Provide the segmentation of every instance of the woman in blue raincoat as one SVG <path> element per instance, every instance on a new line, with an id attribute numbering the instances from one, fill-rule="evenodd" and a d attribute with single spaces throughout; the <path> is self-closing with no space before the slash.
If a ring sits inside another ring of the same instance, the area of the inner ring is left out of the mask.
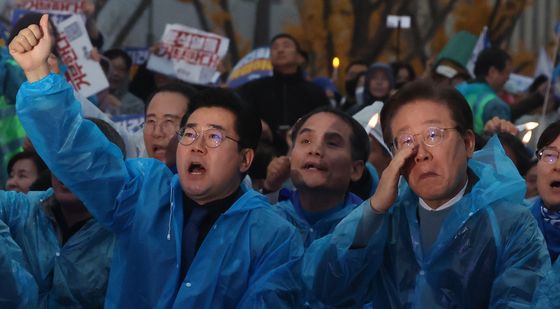
<path id="1" fill-rule="evenodd" d="M 544 130 L 538 141 L 536 154 L 538 159 L 537 166 L 537 189 L 540 197 L 532 204 L 531 210 L 545 239 L 552 262 L 556 261 L 560 253 L 560 148 L 560 122 L 554 122 Z"/>
<path id="2" fill-rule="evenodd" d="M 375 308 L 450 308 L 521 307 L 530 305 L 535 288 L 551 266 L 542 235 L 528 210 L 520 205 L 525 191 L 524 182 L 506 156 L 498 140 L 491 139 L 485 148 L 473 155 L 474 139 L 472 120 L 468 102 L 453 88 L 438 88 L 422 80 L 405 85 L 382 110 L 381 119 L 385 140 L 394 148 L 395 156 L 383 173 L 376 193 L 342 221 L 331 235 L 315 241 L 307 250 L 304 258 L 303 277 L 306 285 L 326 304 L 340 306 L 358 306 L 372 300 Z M 410 189 L 396 193 L 401 172 L 407 181 Z"/>

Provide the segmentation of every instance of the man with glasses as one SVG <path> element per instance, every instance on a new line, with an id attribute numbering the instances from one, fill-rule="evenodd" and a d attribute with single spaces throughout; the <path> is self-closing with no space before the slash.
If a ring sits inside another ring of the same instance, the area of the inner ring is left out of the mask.
<path id="1" fill-rule="evenodd" d="M 53 38 L 45 31 L 48 18 L 44 15 L 39 26 L 33 25 L 21 32 L 10 48 L 11 53 L 23 69 L 28 80 L 20 89 L 17 102 L 18 114 L 39 154 L 64 184 L 80 197 L 96 219 L 114 232 L 117 237 L 105 307 L 110 308 L 168 308 L 172 307 L 215 308 L 294 307 L 300 300 L 300 287 L 294 271 L 299 269 L 299 263 L 303 250 L 300 237 L 294 228 L 275 213 L 262 195 L 239 184 L 251 165 L 261 130 L 260 120 L 232 91 L 218 88 L 206 90 L 193 97 L 189 116 L 179 138 L 180 144 L 177 149 L 177 176 L 160 162 L 149 159 L 132 159 L 122 162 L 122 154 L 88 122 L 83 121 L 78 102 L 73 98 L 71 86 L 59 76 L 48 74 L 46 59 Z"/>
<path id="2" fill-rule="evenodd" d="M 181 120 L 187 112 L 190 100 L 195 95 L 195 90 L 187 85 L 180 83 L 171 83 L 162 86 L 155 90 L 148 100 L 145 112 L 145 122 L 143 128 L 144 146 L 149 157 L 159 160 L 169 166 L 170 168 L 175 169 L 175 151 L 176 141 L 172 142 L 173 139 L 180 127 Z"/>
<path id="3" fill-rule="evenodd" d="M 381 113 L 381 123 L 385 141 L 392 146 L 394 158 L 384 171 L 374 195 L 345 218 L 336 228 L 333 234 L 314 242 L 306 251 L 303 268 L 305 283 L 325 304 L 350 307 L 373 301 L 374 308 L 473 308 L 529 306 L 536 286 L 550 266 L 543 238 L 528 210 L 520 205 L 525 191 L 524 182 L 506 156 L 497 139 L 493 138 L 482 151 L 474 153 L 473 122 L 469 106 L 461 94 L 453 88 L 439 87 L 424 81 L 417 81 L 406 85 L 385 105 Z M 398 193 L 398 186 L 401 174 L 409 187 Z"/>

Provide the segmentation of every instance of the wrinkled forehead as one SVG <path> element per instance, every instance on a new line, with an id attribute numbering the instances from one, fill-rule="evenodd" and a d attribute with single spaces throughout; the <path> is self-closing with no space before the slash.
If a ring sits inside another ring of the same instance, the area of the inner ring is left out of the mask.
<path id="1" fill-rule="evenodd" d="M 452 112 L 446 104 L 441 102 L 430 100 L 418 100 L 414 101 L 410 101 L 399 106 L 393 113 L 392 117 L 389 119 L 391 132 L 394 135 L 411 130 L 413 126 L 422 125 L 423 127 L 436 126 L 454 126 L 456 123 L 452 116 Z"/>
<path id="2" fill-rule="evenodd" d="M 303 122 L 300 128 L 297 133 L 298 136 L 305 132 L 323 135 L 326 134 L 336 134 L 346 139 L 350 139 L 352 132 L 352 127 L 343 119 L 337 115 L 332 113 L 326 112 L 320 112 L 312 115 Z"/>

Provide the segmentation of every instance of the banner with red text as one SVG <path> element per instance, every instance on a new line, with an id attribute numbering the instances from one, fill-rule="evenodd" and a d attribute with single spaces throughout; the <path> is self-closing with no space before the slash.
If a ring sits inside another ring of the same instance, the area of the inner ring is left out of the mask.
<path id="1" fill-rule="evenodd" d="M 24 9 L 35 11 L 44 12 L 44 13 L 63 14 L 69 15 L 76 14 L 85 15 L 85 11 L 92 8 L 88 8 L 94 4 L 90 1 L 84 0 L 27 0 L 18 6 Z"/>
<path id="2" fill-rule="evenodd" d="M 163 74 L 174 76 L 186 82 L 203 85 L 216 83 L 218 81 L 220 74 L 217 69 L 220 62 L 227 52 L 229 44 L 229 39 L 212 33 L 177 24 L 167 24 L 157 52 L 150 55 L 147 68 Z"/>
<path id="3" fill-rule="evenodd" d="M 65 76 L 68 81 L 72 84 L 75 90 L 85 97 L 91 96 L 109 87 L 108 81 L 99 63 L 90 58 L 91 51 L 93 47 L 90 41 L 83 21 L 79 15 L 74 15 L 69 18 L 56 25 L 59 33 L 59 37 L 56 44 L 60 59 L 66 67 Z"/>

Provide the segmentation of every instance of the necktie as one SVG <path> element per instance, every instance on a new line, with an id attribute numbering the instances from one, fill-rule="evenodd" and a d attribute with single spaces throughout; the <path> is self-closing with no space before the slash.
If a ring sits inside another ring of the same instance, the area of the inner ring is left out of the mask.
<path id="1" fill-rule="evenodd" d="M 191 213 L 185 226 L 183 230 L 182 253 L 181 274 L 181 278 L 184 278 L 193 260 L 196 253 L 196 249 L 200 229 L 199 229 L 202 222 L 206 216 L 207 212 L 206 208 L 197 207 L 193 207 Z"/>

